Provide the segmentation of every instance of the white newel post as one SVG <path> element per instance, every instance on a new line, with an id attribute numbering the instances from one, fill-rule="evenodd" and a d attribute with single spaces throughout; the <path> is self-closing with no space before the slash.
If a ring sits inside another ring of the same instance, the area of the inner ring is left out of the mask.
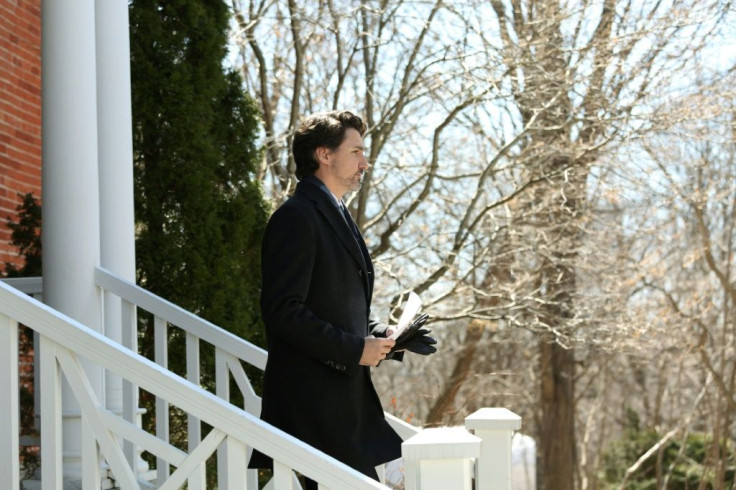
<path id="1" fill-rule="evenodd" d="M 468 416 L 465 420 L 465 427 L 472 432 L 482 440 L 480 457 L 476 464 L 476 488 L 487 490 L 512 490 L 512 467 L 511 440 L 513 432 L 521 428 L 521 417 L 504 408 L 483 408 Z"/>
<path id="2" fill-rule="evenodd" d="M 135 282 L 135 241 L 132 126 L 128 0 L 95 0 L 96 33 L 98 142 L 99 164 L 101 266 L 129 282 Z M 106 295 L 104 299 L 104 330 L 107 337 L 137 352 L 136 317 L 134 307 L 127 305 L 123 306 L 119 298 L 113 295 Z M 126 420 L 139 425 L 138 389 L 114 374 L 106 373 L 105 406 L 114 413 L 122 414 Z M 140 457 L 139 451 L 126 441 L 124 451 L 131 467 L 143 473 L 149 468 Z"/>
<path id="3" fill-rule="evenodd" d="M 47 304 L 87 326 L 101 333 L 101 299 L 94 280 L 94 269 L 99 265 L 100 251 L 96 85 L 94 0 L 42 0 L 42 144 L 43 222 L 42 239 L 44 256 L 43 265 L 43 283 L 44 299 Z M 82 480 L 82 448 L 90 446 L 82 443 L 82 421 L 79 407 L 67 383 L 62 387 L 63 429 L 63 469 L 66 480 Z M 93 389 L 100 400 L 104 400 L 104 377 L 102 368 L 84 362 L 83 366 Z M 43 471 L 54 466 L 55 449 L 42 444 Z M 42 419 L 41 434 L 54 430 L 53 425 L 45 427 Z M 52 394 L 43 392 L 42 401 Z"/>
<path id="4" fill-rule="evenodd" d="M 481 440 L 460 426 L 450 428 L 434 428 L 426 429 L 411 437 L 402 444 L 402 454 L 406 463 L 405 478 L 405 490 L 470 490 L 472 486 L 472 475 L 473 459 L 479 457 L 481 446 Z"/>

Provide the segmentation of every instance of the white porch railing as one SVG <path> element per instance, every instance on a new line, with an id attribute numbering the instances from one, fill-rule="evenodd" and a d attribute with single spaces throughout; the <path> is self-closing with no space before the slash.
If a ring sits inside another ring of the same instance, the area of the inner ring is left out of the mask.
<path id="1" fill-rule="evenodd" d="M 205 461 L 217 450 L 219 489 L 257 489 L 256 471 L 244 469 L 249 448 L 254 447 L 275 457 L 273 489 L 295 488 L 293 469 L 319 482 L 321 488 L 388 488 L 259 420 L 260 400 L 252 388 L 241 362 L 264 369 L 267 353 L 240 338 L 100 268 L 94 278 L 105 294 L 121 298 L 124 347 L 8 286 L 0 283 L 0 358 L 2 365 L 0 388 L 10 394 L 0 405 L 0 419 L 9 422 L 0 429 L 0 488 L 18 489 L 18 399 L 17 353 L 17 323 L 27 325 L 37 333 L 40 346 L 40 388 L 44 401 L 41 405 L 41 447 L 43 488 L 61 489 L 61 374 L 65 375 L 80 406 L 83 423 L 83 488 L 95 488 L 100 479 L 100 457 L 108 463 L 110 477 L 122 488 L 178 488 L 187 482 L 189 490 L 205 489 Z M 489 433 L 494 439 L 493 447 L 502 446 L 492 457 L 507 458 L 510 467 L 510 447 L 503 446 L 519 426 L 521 419 L 507 411 L 478 414 L 474 422 L 465 425 L 477 435 L 453 433 L 454 442 L 446 437 L 447 431 L 426 431 L 414 438 L 420 430 L 387 413 L 388 420 L 405 440 L 404 451 L 407 464 L 406 488 L 444 488 L 432 474 L 444 474 L 442 468 L 461 468 L 457 488 L 469 488 L 471 475 L 486 483 L 475 488 L 509 489 L 508 475 L 497 474 L 486 481 L 482 468 L 503 468 L 505 463 L 482 462 Z M 89 387 L 79 361 L 80 357 L 120 376 L 124 380 L 123 417 L 106 410 Z M 155 337 L 155 364 L 126 348 L 136 346 L 136 313 L 139 309 L 153 314 Z M 187 381 L 168 370 L 168 328 L 181 328 L 186 336 Z M 156 435 L 147 433 L 135 424 L 138 386 L 156 396 Z M 169 443 L 168 411 L 171 404 L 187 413 L 189 448 L 184 452 Z M 213 345 L 215 353 L 215 394 L 200 388 L 200 343 Z M 157 457 L 155 482 L 140 481 L 133 470 L 139 449 Z M 230 404 L 230 377 L 244 396 L 244 410 Z M 203 439 L 202 421 L 213 428 Z M 444 460 L 456 461 L 448 467 Z M 493 432 L 494 423 L 501 432 Z"/>

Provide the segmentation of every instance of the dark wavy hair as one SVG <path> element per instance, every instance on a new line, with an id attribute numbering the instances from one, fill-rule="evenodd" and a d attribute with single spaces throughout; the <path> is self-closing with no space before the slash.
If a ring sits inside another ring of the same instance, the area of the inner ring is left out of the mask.
<path id="1" fill-rule="evenodd" d="M 333 151 L 344 141 L 346 129 L 351 128 L 355 129 L 363 136 L 366 130 L 366 126 L 360 117 L 348 111 L 329 111 L 331 112 L 316 113 L 309 116 L 302 121 L 295 132 L 292 145 L 292 150 L 296 166 L 295 176 L 300 180 L 306 176 L 314 174 L 319 165 L 315 156 L 316 149 L 320 147 L 326 147 Z"/>

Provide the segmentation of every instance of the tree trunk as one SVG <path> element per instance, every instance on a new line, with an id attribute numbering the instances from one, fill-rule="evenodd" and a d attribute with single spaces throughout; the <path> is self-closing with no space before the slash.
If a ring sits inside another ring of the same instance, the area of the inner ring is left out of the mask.
<path id="1" fill-rule="evenodd" d="M 445 419 L 446 415 L 456 413 L 454 408 L 455 400 L 460 388 L 465 381 L 471 374 L 471 367 L 479 340 L 483 332 L 483 326 L 472 321 L 468 326 L 463 348 L 461 352 L 457 357 L 455 367 L 451 376 L 442 394 L 439 396 L 427 415 L 425 426 L 432 427 L 440 426 L 447 422 Z"/>
<path id="2" fill-rule="evenodd" d="M 567 349 L 554 342 L 542 341 L 540 345 L 541 359 L 541 396 L 540 439 L 545 442 L 538 447 L 537 480 L 540 484 L 540 490 L 570 490 L 574 488 L 574 479 L 576 460 L 575 431 L 574 416 L 575 412 L 574 401 L 574 377 L 575 373 L 574 354 L 573 349 Z"/>

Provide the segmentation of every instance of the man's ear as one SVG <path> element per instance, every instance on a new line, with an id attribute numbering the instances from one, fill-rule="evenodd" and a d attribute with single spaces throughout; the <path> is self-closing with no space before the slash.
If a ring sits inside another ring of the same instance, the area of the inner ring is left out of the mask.
<path id="1" fill-rule="evenodd" d="M 329 148 L 325 147 L 317 147 L 315 150 L 315 156 L 317 161 L 321 164 L 325 164 L 328 162 L 329 156 L 331 152 Z"/>

